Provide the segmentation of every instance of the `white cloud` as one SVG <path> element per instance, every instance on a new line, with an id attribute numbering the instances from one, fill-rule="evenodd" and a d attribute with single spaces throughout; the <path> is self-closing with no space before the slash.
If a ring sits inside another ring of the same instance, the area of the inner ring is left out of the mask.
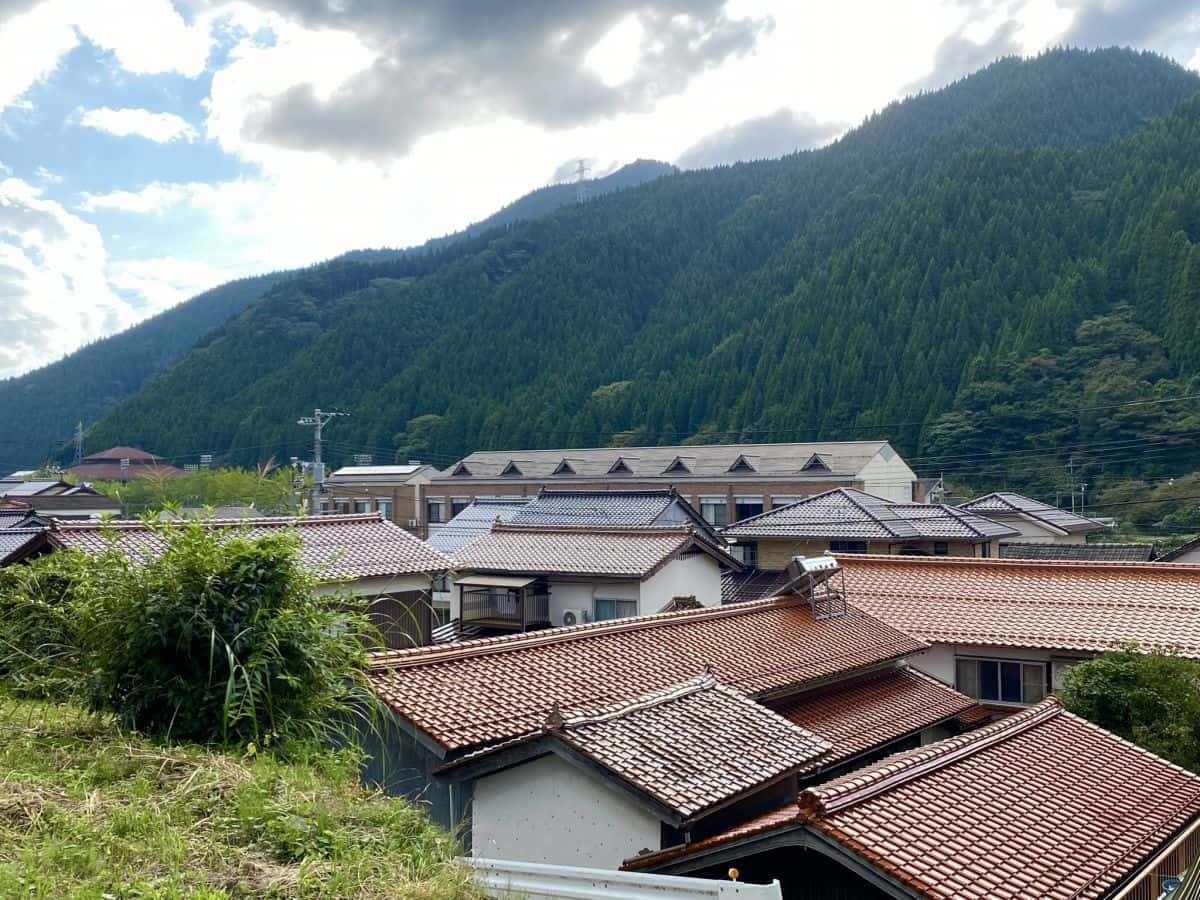
<path id="1" fill-rule="evenodd" d="M 93 212 L 106 210 L 140 214 L 150 214 L 161 213 L 185 200 L 197 189 L 205 185 L 153 182 L 136 191 L 118 190 L 102 194 L 85 193 L 79 209 L 85 212 Z"/>
<path id="2" fill-rule="evenodd" d="M 30 87 L 49 76 L 57 67 L 62 56 L 77 44 L 78 38 L 70 22 L 64 19 L 52 3 L 38 6 L 23 15 L 17 16 L 0 24 L 0 89 L 0 112 L 12 106 Z"/>
<path id="3" fill-rule="evenodd" d="M 224 268 L 193 260 L 169 257 L 115 261 L 108 266 L 109 280 L 118 291 L 138 297 L 138 314 L 142 317 L 153 315 L 227 281 L 237 274 Z"/>
<path id="4" fill-rule="evenodd" d="M 41 181 L 46 183 L 59 184 L 64 180 L 62 176 L 55 173 L 40 164 L 35 170 L 35 176 Z M 3 167 L 0 167 L 1 172 Z"/>
<path id="5" fill-rule="evenodd" d="M 168 143 L 176 140 L 193 141 L 197 133 L 186 120 L 176 114 L 150 111 L 145 109 L 129 108 L 115 109 L 108 107 L 85 110 L 79 119 L 80 125 L 118 136 L 139 136 L 158 143 Z"/>
<path id="6" fill-rule="evenodd" d="M 0 378 L 55 359 L 83 343 L 131 324 L 136 315 L 132 307 L 112 290 L 106 275 L 107 257 L 99 230 L 42 195 L 41 189 L 18 178 L 0 180 L 0 328 L 7 337 L 0 351 Z"/>

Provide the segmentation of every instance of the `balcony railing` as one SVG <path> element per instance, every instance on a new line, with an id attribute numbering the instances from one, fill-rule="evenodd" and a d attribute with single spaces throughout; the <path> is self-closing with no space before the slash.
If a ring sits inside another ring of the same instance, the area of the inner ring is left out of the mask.
<path id="1" fill-rule="evenodd" d="M 549 593 L 544 589 L 487 587 L 462 591 L 461 619 L 465 623 L 476 623 L 496 627 L 523 630 L 530 628 L 543 627 L 549 624 Z"/>

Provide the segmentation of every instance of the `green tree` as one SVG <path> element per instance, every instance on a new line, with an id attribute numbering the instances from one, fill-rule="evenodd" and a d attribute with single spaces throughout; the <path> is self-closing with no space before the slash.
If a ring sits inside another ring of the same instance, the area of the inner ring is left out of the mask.
<path id="1" fill-rule="evenodd" d="M 1067 674 L 1061 698 L 1067 709 L 1159 755 L 1194 771 L 1200 771 L 1200 662 L 1167 652 L 1142 653 L 1132 647 L 1072 666 Z"/>

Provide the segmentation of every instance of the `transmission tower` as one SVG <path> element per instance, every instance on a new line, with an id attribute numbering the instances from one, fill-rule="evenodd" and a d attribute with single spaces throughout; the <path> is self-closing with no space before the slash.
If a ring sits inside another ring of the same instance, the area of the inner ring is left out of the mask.
<path id="1" fill-rule="evenodd" d="M 312 466 L 313 484 L 311 499 L 310 514 L 318 513 L 320 496 L 324 490 L 324 466 L 322 456 L 322 434 L 323 428 L 332 418 L 350 415 L 344 412 L 326 411 L 316 408 L 313 415 L 304 417 L 298 420 L 298 424 L 314 428 L 313 462 Z"/>
<path id="2" fill-rule="evenodd" d="M 585 201 L 587 197 L 586 177 L 590 173 L 591 169 L 586 165 L 586 160 L 580 158 L 573 173 L 576 178 L 576 197 L 577 203 L 581 203 Z"/>
<path id="3" fill-rule="evenodd" d="M 78 465 L 82 462 L 83 456 L 83 426 L 81 421 L 79 421 L 75 430 L 73 439 L 74 449 L 73 465 Z"/>

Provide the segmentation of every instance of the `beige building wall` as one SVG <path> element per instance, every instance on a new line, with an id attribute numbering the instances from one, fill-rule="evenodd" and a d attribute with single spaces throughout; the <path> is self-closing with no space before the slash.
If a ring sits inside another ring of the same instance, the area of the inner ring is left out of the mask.
<path id="1" fill-rule="evenodd" d="M 801 539 L 757 539 L 757 568 L 772 570 L 784 569 L 793 556 L 821 556 L 829 550 L 830 541 L 826 539 L 805 540 Z M 896 543 L 881 541 L 869 541 L 867 552 L 880 555 L 897 555 L 904 547 L 913 547 L 933 556 L 935 541 L 920 541 Z M 948 541 L 948 556 L 973 557 L 981 555 L 983 546 L 964 541 Z M 997 546 L 993 543 L 990 548 L 992 557 L 997 554 Z M 749 542 L 746 538 L 742 543 Z"/>

